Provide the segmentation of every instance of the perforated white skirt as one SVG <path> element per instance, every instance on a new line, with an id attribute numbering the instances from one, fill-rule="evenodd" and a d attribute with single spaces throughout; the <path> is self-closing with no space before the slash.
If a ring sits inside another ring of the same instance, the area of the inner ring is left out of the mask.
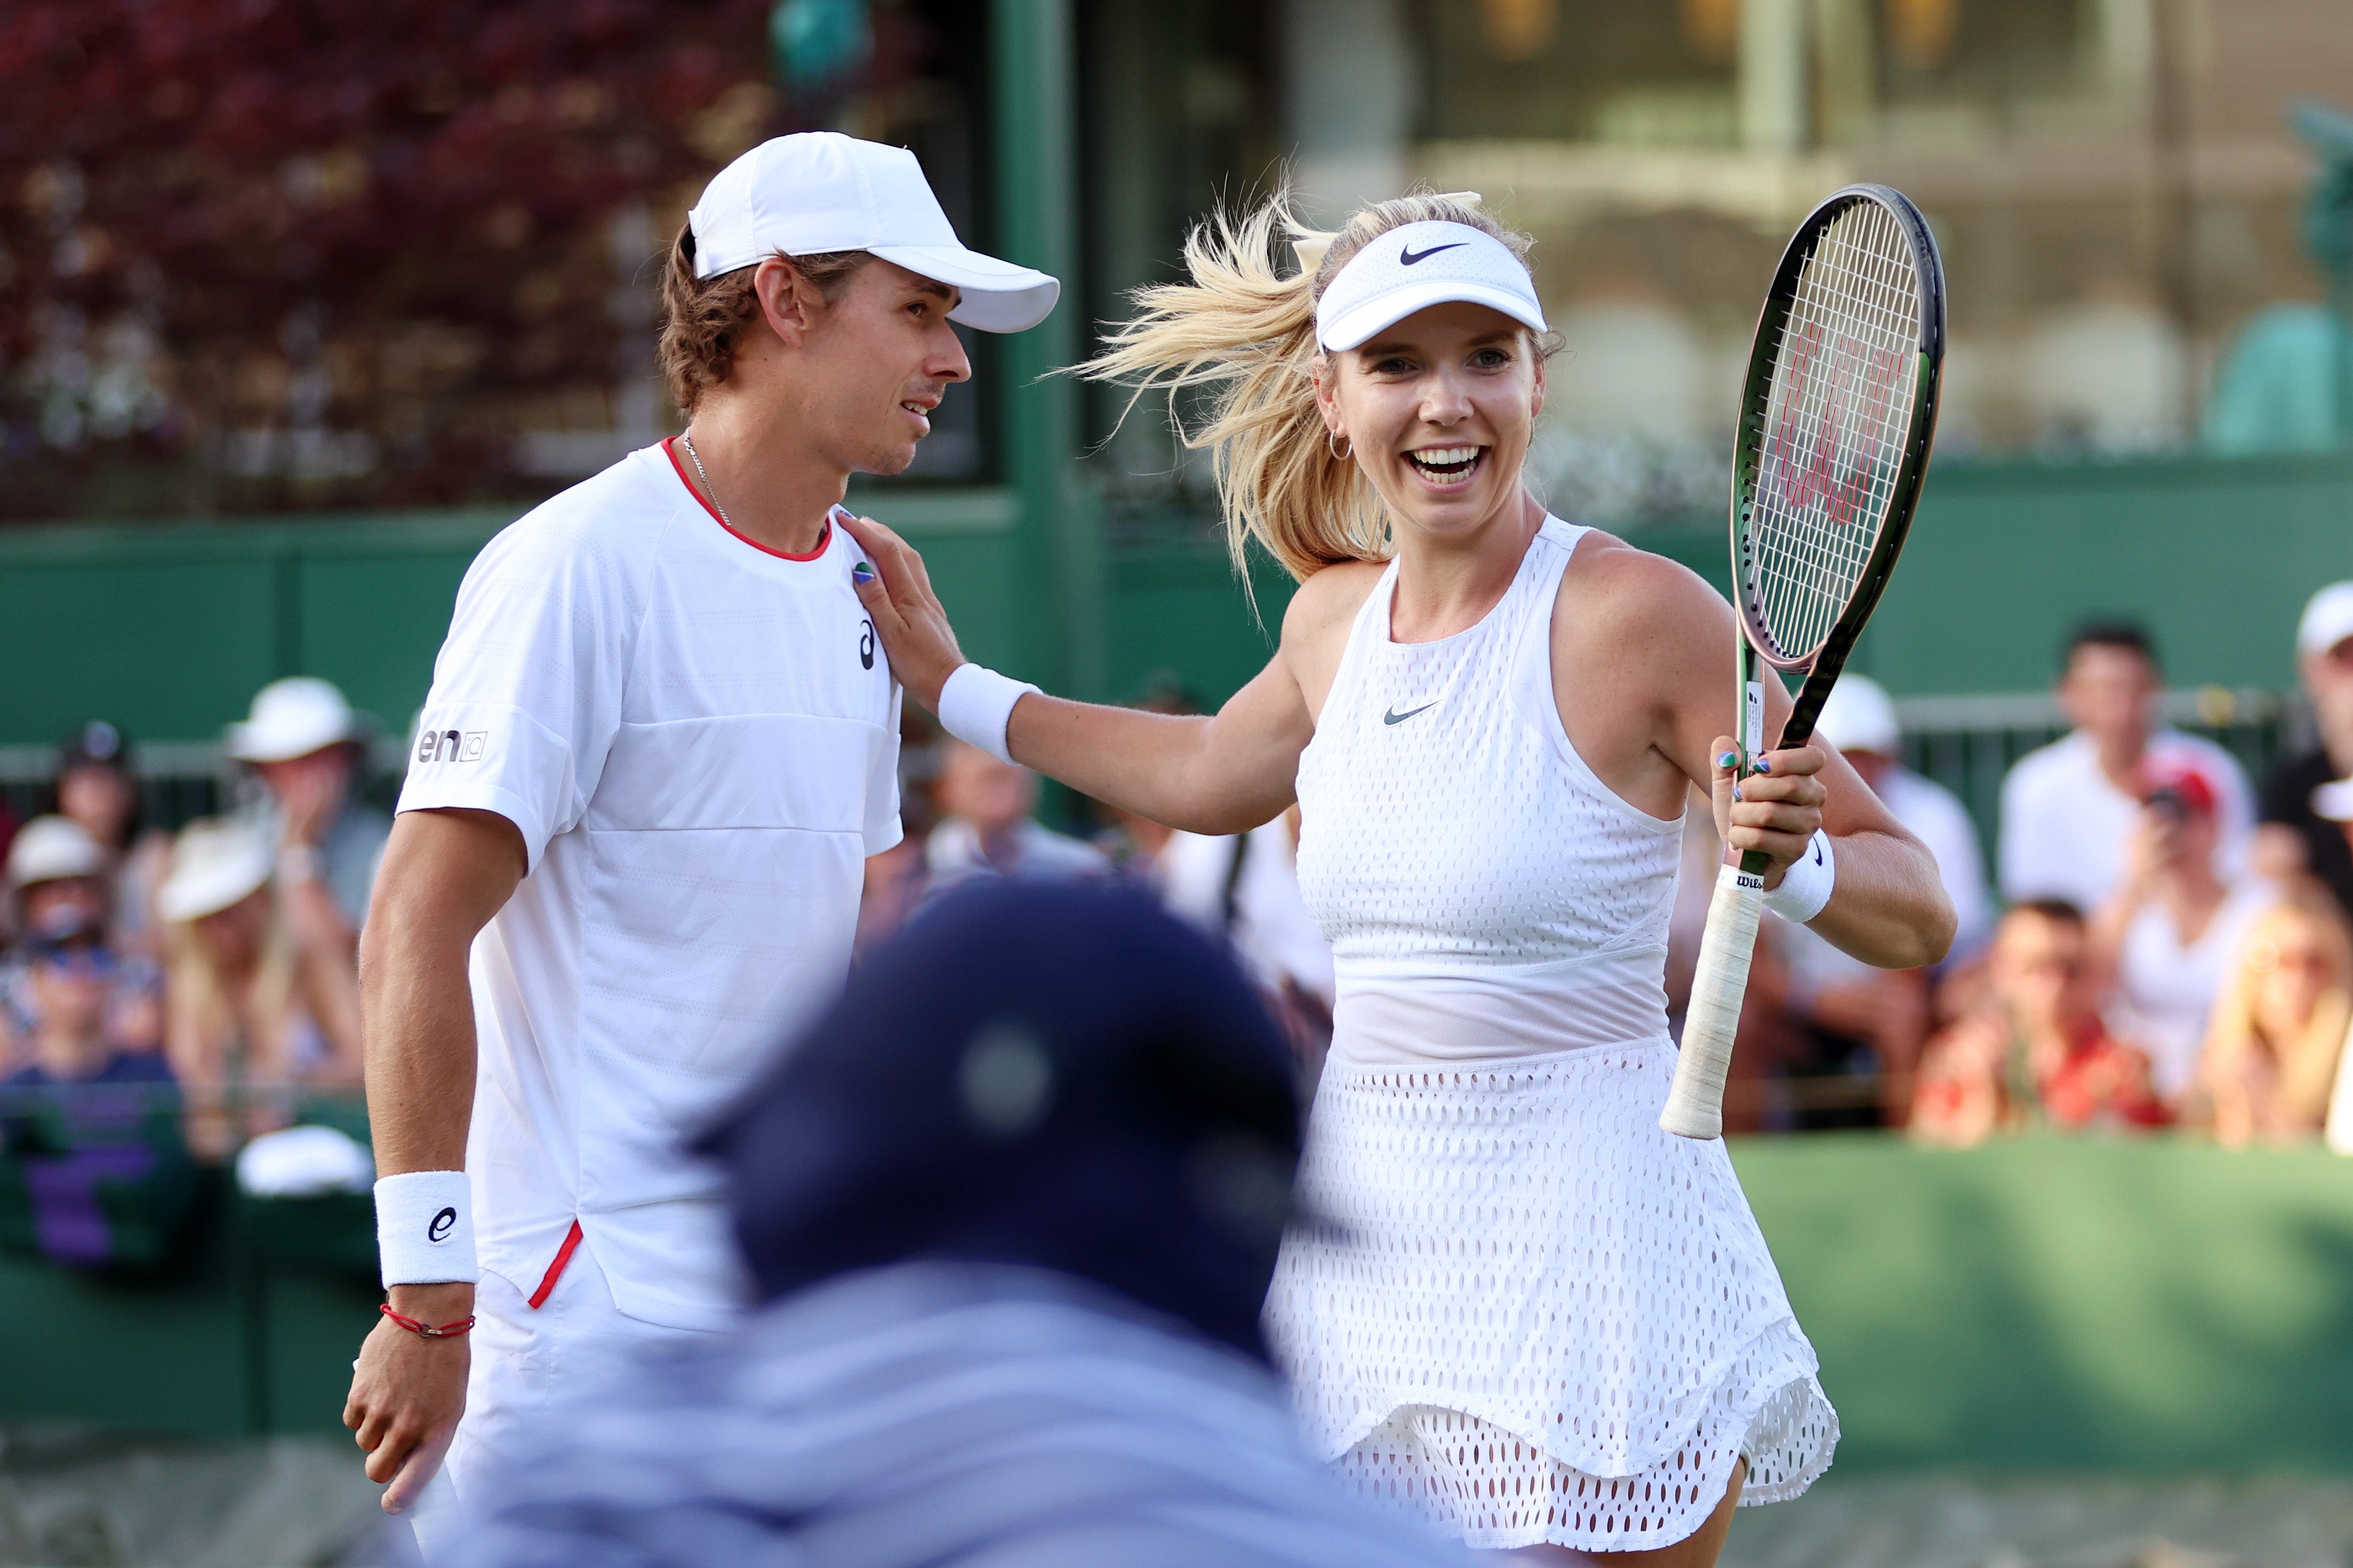
<path id="1" fill-rule="evenodd" d="M 1797 1497 L 1830 1465 L 1838 1422 L 1722 1143 L 1676 1140 L 1656 1127 L 1675 1058 L 1664 1039 L 1474 1065 L 1326 1068 L 1314 1105 L 1300 1187 L 1310 1221 L 1287 1239 L 1267 1309 L 1269 1331 L 1293 1379 L 1309 1446 L 1366 1491 L 1409 1505 L 1472 1547 L 1496 1549 L 1551 1542 L 1599 1552 L 1662 1547 L 1693 1534 L 1720 1500 L 1737 1459 L 1748 1459 L 1744 1505 Z"/>

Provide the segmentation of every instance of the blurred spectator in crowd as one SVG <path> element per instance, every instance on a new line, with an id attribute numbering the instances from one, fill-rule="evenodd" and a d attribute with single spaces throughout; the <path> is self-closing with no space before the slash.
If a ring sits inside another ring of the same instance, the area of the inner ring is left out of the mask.
<path id="1" fill-rule="evenodd" d="M 2054 897 L 2091 910 L 2112 896 L 2125 871 L 2127 842 L 2139 817 L 2140 781 L 2148 764 L 2192 766 L 2207 778 L 2216 796 L 2219 852 L 2226 876 L 2235 877 L 2243 866 L 2253 824 L 2250 789 L 2235 760 L 2208 742 L 2153 726 L 2162 679 L 2151 643 L 2140 626 L 2125 622 L 2094 622 L 2079 628 L 2066 646 L 2057 699 L 2073 729 L 2070 734 L 2020 759 L 2003 783 L 1999 851 L 2000 892 L 2011 902 Z"/>
<path id="2" fill-rule="evenodd" d="M 192 1193 L 180 1141 L 180 1102 L 169 1068 L 153 1051 L 132 1048 L 109 1029 L 117 959 L 100 919 L 84 907 L 60 903 L 35 922 L 26 941 L 26 975 L 37 1015 L 21 1066 L 0 1080 L 0 1137 L 24 1195 L 36 1247 L 51 1260 L 84 1268 L 159 1260 L 176 1240 Z"/>
<path id="3" fill-rule="evenodd" d="M 860 959 L 898 932 L 920 905 L 931 883 L 927 858 L 929 837 L 940 820 L 935 794 L 947 737 L 919 704 L 905 704 L 902 714 L 899 772 L 902 838 L 892 847 L 866 858 L 853 952 Z"/>
<path id="4" fill-rule="evenodd" d="M 2353 854 L 2344 823 L 2320 811 L 2315 795 L 2333 782 L 2353 775 L 2353 581 L 2332 584 L 2314 595 L 2304 609 L 2295 636 L 2299 681 L 2312 709 L 2318 738 L 2312 750 L 2281 760 L 2265 784 L 2262 797 L 2257 864 L 2265 874 L 2276 877 L 2307 873 L 2328 889 L 2344 914 L 2353 919 Z"/>
<path id="5" fill-rule="evenodd" d="M 2147 1060 L 2140 1051 L 2112 1037 L 2102 1017 L 2088 934 L 2081 912 L 2061 900 L 2033 900 L 2015 906 L 1999 922 L 1989 950 L 1984 1001 L 1928 1044 L 1908 1124 L 1913 1137 L 1954 1148 L 1978 1144 L 1997 1131 L 2037 1125 L 2155 1127 L 2169 1120 L 2150 1084 Z"/>
<path id="6" fill-rule="evenodd" d="M 131 764 L 128 741 L 112 723 L 93 720 L 75 729 L 60 742 L 54 791 L 57 814 L 80 826 L 100 847 L 106 859 L 111 938 L 117 951 L 160 957 L 160 945 L 153 918 L 153 896 L 165 872 L 169 856 L 169 834 L 142 826 L 140 784 Z"/>
<path id="7" fill-rule="evenodd" d="M 385 813 L 357 799 L 366 757 L 363 734 L 344 697 L 333 684 L 312 677 L 291 677 L 271 683 L 256 695 L 248 720 L 229 726 L 226 747 L 230 756 L 251 766 L 269 794 L 262 825 L 282 864 L 301 880 L 321 880 L 329 889 L 348 944 L 354 950 L 391 824 Z"/>
<path id="8" fill-rule="evenodd" d="M 1106 803 L 1089 802 L 1094 812 L 1110 825 L 1093 836 L 1092 844 L 1103 852 L 1117 874 L 1154 889 L 1161 886 L 1164 868 L 1160 858 L 1176 832 L 1167 826 Z M 1204 710 L 1198 697 L 1175 676 L 1164 673 L 1152 678 L 1143 696 L 1130 705 L 1134 710 L 1175 716 L 1198 715 Z"/>
<path id="9" fill-rule="evenodd" d="M 157 904 L 168 931 L 168 1047 L 190 1105 L 190 1143 L 206 1159 L 225 1156 L 238 1136 L 274 1130 L 289 1122 L 298 1088 L 343 1093 L 357 1089 L 361 1075 L 359 994 L 355 969 L 342 911 L 313 864 L 289 866 L 254 823 L 240 819 L 212 819 L 191 824 L 179 836 Z"/>
<path id="10" fill-rule="evenodd" d="M 2274 885 L 2248 873 L 2226 877 L 2221 853 L 2220 788 L 2201 766 L 2185 761 L 2152 758 L 2144 767 L 2140 818 L 2129 836 L 2123 876 L 2107 900 L 2094 911 L 2090 926 L 2095 963 L 2113 988 L 2116 1026 L 2149 1057 L 2155 1088 L 2168 1104 L 2178 1107 L 2195 1079 L 2209 1016 L 2247 930 L 2278 895 Z"/>
<path id="11" fill-rule="evenodd" d="M 2214 1006 L 2200 1071 L 2200 1086 L 2217 1139 L 2228 1147 L 2311 1139 L 2321 1133 L 2353 1016 L 2353 944 L 2332 901 L 2324 903 L 2316 896 L 2281 904 L 2260 915 L 2244 933 L 2232 971 Z"/>
<path id="12" fill-rule="evenodd" d="M 1353 1498 L 1301 1447 L 1258 1326 L 1298 1161 L 1300 1119 L 1284 1045 L 1233 962 L 1135 892 L 1030 884 L 968 889 L 943 899 L 853 974 L 846 993 L 707 1147 L 732 1173 L 739 1237 L 762 1308 L 712 1350 L 638 1369 L 565 1419 L 543 1423 L 541 1447 L 480 1487 L 490 1507 L 455 1536 L 455 1568 L 590 1562 L 660 1565 L 807 1562 L 894 1568 L 987 1562 L 1040 1568 L 1195 1563 L 1253 1568 L 1469 1563 L 1407 1521 Z"/>
<path id="13" fill-rule="evenodd" d="M 1303 900 L 1296 872 L 1298 807 L 1246 834 L 1219 837 L 1168 831 L 1155 856 L 1157 889 L 1169 910 L 1227 942 L 1259 985 L 1293 1047 L 1307 1084 L 1313 1086 L 1330 1040 L 1336 985 L 1332 952 Z"/>
<path id="14" fill-rule="evenodd" d="M 8 899 L 13 928 L 30 933 L 55 927 L 69 916 L 88 929 L 108 931 L 111 911 L 111 864 L 102 846 L 75 821 L 60 815 L 37 817 L 18 833 L 7 858 Z M 162 1042 L 162 984 L 159 968 L 142 952 L 116 951 L 108 973 L 108 1028 L 111 1037 L 131 1048 L 154 1050 Z M 39 1024 L 39 1007 L 22 952 L 0 959 L 0 1071 Z"/>
<path id="15" fill-rule="evenodd" d="M 936 788 L 936 804 L 943 818 L 926 840 L 926 860 L 934 889 L 943 889 L 974 877 L 991 875 L 1021 880 L 1095 877 L 1109 872 L 1110 861 L 1093 847 L 1044 827 L 1032 817 L 1039 797 L 1038 777 L 1030 770 L 998 759 L 962 741 L 948 740 Z"/>
<path id="16" fill-rule="evenodd" d="M 1819 1068 L 1854 1075 L 1860 1069 L 1876 1077 L 1881 1122 L 1900 1126 L 1908 1111 L 1914 1078 L 1931 1023 L 1929 972 L 1880 970 L 1852 958 L 1807 928 L 1768 915 L 1768 928 L 1787 972 L 1785 1006 L 1811 1034 Z M 1959 921 L 1954 952 L 1966 958 L 1983 939 L 1990 914 L 1980 845 L 1965 806 L 1951 792 L 1901 764 L 1901 730 L 1894 704 L 1883 688 L 1866 677 L 1850 672 L 1841 676 L 1818 717 L 1816 735 L 1840 751 L 1900 823 L 1920 838 L 1931 852 Z"/>

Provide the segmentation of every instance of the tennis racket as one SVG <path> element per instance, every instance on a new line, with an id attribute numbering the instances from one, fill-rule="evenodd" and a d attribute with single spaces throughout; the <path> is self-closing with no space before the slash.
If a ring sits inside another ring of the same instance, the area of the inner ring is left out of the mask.
<path id="1" fill-rule="evenodd" d="M 1778 747 L 1801 746 L 1892 573 L 1914 513 L 1933 439 L 1945 334 L 1943 265 L 1926 221 L 1906 197 L 1886 186 L 1859 184 L 1836 192 L 1806 217 L 1784 253 L 1759 319 L 1746 380 L 1733 470 L 1730 531 L 1735 599 L 1740 620 L 1736 777 L 1748 777 L 1764 745 L 1764 671 L 1805 678 Z M 1660 1124 L 1668 1132 L 1701 1140 L 1721 1135 L 1723 1093 L 1760 918 L 1767 857 L 1752 851 L 1722 869 L 1713 894 L 1673 1082 Z"/>

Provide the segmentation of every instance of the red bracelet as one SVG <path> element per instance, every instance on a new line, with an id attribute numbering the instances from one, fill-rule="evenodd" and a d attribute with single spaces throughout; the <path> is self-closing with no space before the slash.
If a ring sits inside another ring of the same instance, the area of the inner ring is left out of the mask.
<path id="1" fill-rule="evenodd" d="M 476 1318 L 470 1314 L 463 1319 L 436 1327 L 398 1312 L 388 1302 L 379 1306 L 379 1311 L 401 1328 L 427 1339 L 456 1337 L 465 1334 L 475 1325 Z"/>

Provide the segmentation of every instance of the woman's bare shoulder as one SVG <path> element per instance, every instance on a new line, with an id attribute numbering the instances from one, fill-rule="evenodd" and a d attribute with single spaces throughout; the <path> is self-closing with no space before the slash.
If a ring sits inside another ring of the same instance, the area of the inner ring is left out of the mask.
<path id="1" fill-rule="evenodd" d="M 1386 563 L 1349 562 L 1328 565 L 1300 583 L 1283 616 L 1282 640 L 1285 647 L 1314 647 L 1345 636 L 1346 629 L 1365 603 L 1386 569 Z"/>
<path id="2" fill-rule="evenodd" d="M 1708 647 L 1719 646 L 1728 626 L 1729 607 L 1722 595 L 1689 567 L 1597 529 L 1578 541 L 1569 569 L 1563 574 L 1558 603 L 1574 613 L 1556 618 L 1556 625 L 1566 630 L 1575 628 L 1616 642 L 1662 636 L 1682 642 L 1695 632 L 1708 639 Z"/>

